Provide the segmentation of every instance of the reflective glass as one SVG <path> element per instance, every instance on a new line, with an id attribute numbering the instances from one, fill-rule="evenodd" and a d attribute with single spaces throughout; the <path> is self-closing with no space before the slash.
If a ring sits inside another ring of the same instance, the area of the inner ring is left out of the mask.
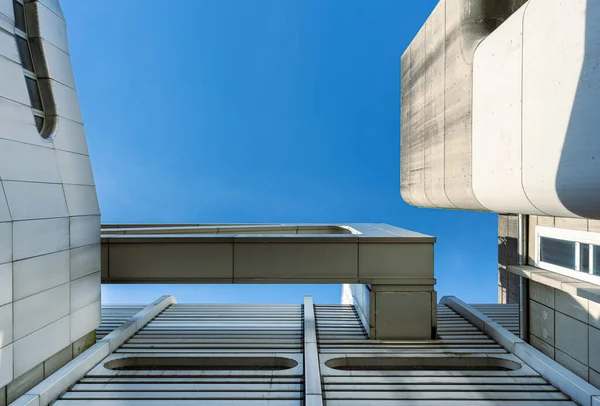
<path id="1" fill-rule="evenodd" d="M 34 72 L 34 68 L 29 48 L 29 45 L 27 40 L 19 36 L 16 36 L 17 44 L 23 68 L 33 73 Z"/>
<path id="2" fill-rule="evenodd" d="M 15 17 L 15 27 L 24 32 L 26 32 L 25 15 L 24 6 L 20 3 L 15 0 L 13 0 L 13 5 Z"/>
<path id="3" fill-rule="evenodd" d="M 547 263 L 571 269 L 575 269 L 575 242 L 544 237 L 540 237 L 540 260 Z"/>
<path id="4" fill-rule="evenodd" d="M 37 80 L 27 77 L 25 77 L 28 91 L 30 98 L 32 108 L 39 110 L 43 110 L 38 84 Z"/>

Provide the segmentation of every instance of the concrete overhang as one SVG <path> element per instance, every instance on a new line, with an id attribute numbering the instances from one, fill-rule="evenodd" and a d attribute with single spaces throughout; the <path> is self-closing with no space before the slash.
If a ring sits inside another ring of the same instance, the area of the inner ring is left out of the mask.
<path id="1" fill-rule="evenodd" d="M 434 283 L 433 250 L 434 237 L 382 224 L 151 224 L 139 225 L 102 225 L 102 248 L 101 265 L 102 283 L 337 283 L 415 286 L 419 290 L 428 285 L 432 291 Z"/>

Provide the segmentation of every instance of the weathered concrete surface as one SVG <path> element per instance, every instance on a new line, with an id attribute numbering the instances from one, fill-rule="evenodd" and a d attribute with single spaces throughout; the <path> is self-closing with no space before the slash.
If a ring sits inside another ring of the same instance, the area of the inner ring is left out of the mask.
<path id="1" fill-rule="evenodd" d="M 562 217 L 600 218 L 600 139 L 597 135 L 600 119 L 597 110 L 600 98 L 600 27 L 594 23 L 600 19 L 600 3 L 591 0 L 557 1 L 532 0 L 507 2 L 496 0 L 440 1 L 402 58 L 402 117 L 401 136 L 402 196 L 410 204 L 423 207 L 453 208 Z M 438 41 L 441 34 L 444 38 L 443 45 Z M 443 59 L 443 73 L 438 69 Z"/>
<path id="2" fill-rule="evenodd" d="M 441 0 L 402 57 L 401 172 L 401 191 L 403 199 L 410 204 L 423 207 L 458 208 L 474 210 L 486 210 L 475 197 L 472 186 L 471 154 L 473 61 L 475 51 L 480 42 L 520 6 L 525 0 L 501 2 L 489 0 Z"/>

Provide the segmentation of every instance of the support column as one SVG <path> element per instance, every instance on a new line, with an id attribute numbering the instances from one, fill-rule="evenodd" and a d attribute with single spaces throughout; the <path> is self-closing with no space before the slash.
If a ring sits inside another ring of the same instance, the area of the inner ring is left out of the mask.
<path id="1" fill-rule="evenodd" d="M 323 400 L 320 371 L 320 366 L 316 333 L 316 327 L 313 300 L 311 296 L 304 296 L 304 366 L 305 388 L 305 406 L 323 406 Z"/>
<path id="2" fill-rule="evenodd" d="M 343 304 L 353 304 L 365 330 L 371 339 L 417 340 L 436 339 L 437 335 L 437 294 L 434 288 L 435 279 L 422 279 L 423 284 L 415 285 L 382 285 L 378 284 L 366 285 L 353 284 L 344 286 Z"/>

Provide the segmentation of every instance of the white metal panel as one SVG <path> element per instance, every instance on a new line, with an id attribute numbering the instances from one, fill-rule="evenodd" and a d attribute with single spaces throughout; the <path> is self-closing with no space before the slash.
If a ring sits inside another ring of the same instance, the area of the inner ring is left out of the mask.
<path id="1" fill-rule="evenodd" d="M 55 184 L 45 183 L 26 182 L 4 181 L 4 187 L 7 199 L 13 220 L 26 220 L 44 218 L 48 218 L 67 217 L 69 214 L 62 185 L 59 183 Z"/>
<path id="2" fill-rule="evenodd" d="M 69 314 L 69 284 L 67 283 L 14 302 L 14 338 L 17 340 L 28 335 L 37 330 Z"/>
<path id="3" fill-rule="evenodd" d="M 59 219 L 33 220 L 15 222 L 12 226 L 13 230 L 13 259 L 18 260 L 65 250 L 69 247 L 69 218 L 61 218 Z"/>
<path id="4" fill-rule="evenodd" d="M 15 301 L 35 294 L 40 292 L 69 282 L 69 250 L 57 252 L 13 262 L 14 272 L 13 289 Z"/>
<path id="5" fill-rule="evenodd" d="M 100 270 L 101 264 L 101 257 L 100 244 L 95 244 L 69 250 L 70 251 L 70 275 L 71 281 Z"/>
<path id="6" fill-rule="evenodd" d="M 64 348 L 69 345 L 70 327 L 69 317 L 67 316 L 48 325 L 19 340 L 14 342 L 14 376 L 16 378 Z"/>
<path id="7" fill-rule="evenodd" d="M 0 56 L 3 56 L 14 62 L 19 64 L 21 63 L 20 58 L 14 37 L 14 35 L 8 32 L 1 29 L 2 25 L 2 17 L 0 14 Z M 0 13 L 2 13 L 3 2 L 6 3 L 6 0 L 0 0 Z M 12 5 L 10 2 L 9 5 L 12 13 Z"/>
<path id="8" fill-rule="evenodd" d="M 0 349 L 0 387 L 4 386 L 11 382 L 13 378 L 13 345 L 11 344 Z"/>
<path id="9" fill-rule="evenodd" d="M 70 248 L 80 247 L 88 245 L 100 243 L 100 216 L 79 216 L 70 218 Z"/>
<path id="10" fill-rule="evenodd" d="M 4 222 L 6 223 L 0 223 L 0 240 L 3 242 L 0 246 L 0 265 L 11 261 L 13 256 L 12 251 L 13 251 L 12 236 L 12 230 L 13 226 L 12 223 Z"/>
<path id="11" fill-rule="evenodd" d="M 11 217 L 6 199 L 3 187 L 2 182 L 0 182 L 0 222 L 6 222 L 11 221 Z"/>
<path id="12" fill-rule="evenodd" d="M 68 44 L 66 23 L 62 17 L 45 6 L 40 1 L 32 2 L 27 1 L 26 4 L 26 10 L 28 26 L 28 33 L 30 37 L 39 37 L 43 38 L 51 44 L 57 47 L 63 51 L 69 54 L 69 48 Z"/>
<path id="13" fill-rule="evenodd" d="M 86 306 L 92 303 L 100 301 L 100 271 L 87 276 L 71 281 L 71 299 L 70 301 L 71 313 Z"/>
<path id="14" fill-rule="evenodd" d="M 94 180 L 89 156 L 70 152 L 57 150 L 56 155 L 63 183 L 67 184 L 90 185 L 94 185 Z"/>
<path id="15" fill-rule="evenodd" d="M 72 216 L 100 215 L 99 206 L 95 186 L 90 186 L 66 184 L 64 186 L 64 193 L 66 197 L 69 215 Z"/>
<path id="16" fill-rule="evenodd" d="M 7 17 L 7 19 L 14 23 L 14 12 L 13 7 L 12 0 L 0 0 L 0 14 L 2 14 Z"/>
<path id="17" fill-rule="evenodd" d="M 13 298 L 13 280 L 12 276 L 13 272 L 13 266 L 11 262 L 3 264 L 0 264 L 0 306 L 12 302 Z"/>
<path id="18" fill-rule="evenodd" d="M 30 102 L 25 83 L 22 66 L 7 58 L 0 57 L 0 71 L 2 75 L 0 79 L 0 97 L 26 105 L 30 105 Z"/>
<path id="19" fill-rule="evenodd" d="M 43 140 L 38 131 L 35 124 L 31 108 L 27 105 L 20 104 L 6 99 L 0 98 L 0 121 L 2 124 L 2 131 L 0 131 L 0 139 L 10 140 L 28 144 L 31 144 L 49 149 L 52 148 L 52 144 Z M 11 144 L 3 144 L 2 148 L 9 148 Z M 39 171 L 39 167 L 35 166 L 31 170 Z M 27 155 L 21 157 L 28 162 Z M 36 178 L 31 178 L 31 180 L 36 180 Z"/>
<path id="20" fill-rule="evenodd" d="M 0 139 L 0 178 L 4 181 L 10 180 L 19 181 L 61 183 L 60 175 L 54 152 L 51 148 L 47 148 L 23 143 Z"/>
<path id="21" fill-rule="evenodd" d="M 97 328 L 100 324 L 101 318 L 100 319 L 101 311 L 100 300 L 99 300 L 70 313 L 70 319 L 70 340 L 73 342 L 87 334 L 91 331 Z"/>
<path id="22" fill-rule="evenodd" d="M 46 92 L 42 92 L 42 98 L 44 102 L 44 108 L 46 114 L 61 116 L 76 122 L 82 122 L 82 118 L 77 93 L 75 90 L 53 79 L 39 78 L 40 86 L 50 88 L 52 91 L 52 99 L 45 97 L 50 95 Z"/>
<path id="23" fill-rule="evenodd" d="M 88 155 L 88 149 L 83 124 L 69 120 L 63 117 L 57 117 L 56 122 L 56 134 L 53 140 L 54 147 L 58 150 L 61 150 L 73 152 L 85 155 Z"/>
<path id="24" fill-rule="evenodd" d="M 13 307 L 12 303 L 0 306 L 0 348 L 4 347 L 13 342 Z"/>
<path id="25" fill-rule="evenodd" d="M 31 41 L 35 46 L 40 47 L 44 55 L 46 64 L 38 68 L 36 65 L 36 75 L 41 78 L 46 78 L 50 77 L 56 81 L 73 89 L 75 89 L 75 84 L 72 65 L 69 54 L 52 45 L 43 39 L 38 39 L 36 38 Z"/>
<path id="26" fill-rule="evenodd" d="M 60 4 L 59 0 L 25 0 L 25 2 L 38 2 L 42 4 L 59 17 L 63 19 L 65 19 L 64 18 Z"/>

